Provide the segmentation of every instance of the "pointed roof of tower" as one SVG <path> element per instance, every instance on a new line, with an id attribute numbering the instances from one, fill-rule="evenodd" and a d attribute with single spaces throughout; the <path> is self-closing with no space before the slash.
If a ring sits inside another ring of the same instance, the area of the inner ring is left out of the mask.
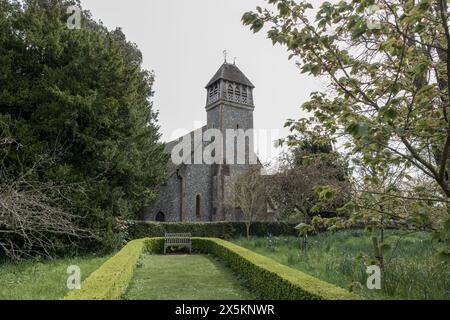
<path id="1" fill-rule="evenodd" d="M 250 81 L 236 65 L 225 62 L 216 73 L 206 86 L 206 88 L 208 87 L 215 82 L 221 79 L 245 85 L 254 88 L 254 86 Z"/>

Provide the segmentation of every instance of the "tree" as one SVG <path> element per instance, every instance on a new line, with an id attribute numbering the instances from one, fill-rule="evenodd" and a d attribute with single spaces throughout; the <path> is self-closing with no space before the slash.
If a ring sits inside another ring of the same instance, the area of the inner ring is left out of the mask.
<path id="1" fill-rule="evenodd" d="M 66 243 L 82 239 L 91 239 L 96 236 L 88 229 L 79 226 L 79 217 L 65 208 L 62 204 L 55 200 L 54 194 L 66 193 L 70 187 L 57 185 L 50 183 L 45 184 L 33 181 L 27 181 L 27 177 L 23 176 L 14 181 L 2 176 L 0 187 L 0 248 L 10 259 L 17 260 L 39 254 L 49 257 L 59 250 L 64 249 L 64 239 Z"/>
<path id="2" fill-rule="evenodd" d="M 0 251 L 13 260 L 17 260 L 37 254 L 51 255 L 57 251 L 63 249 L 64 245 L 61 240 L 65 239 L 69 241 L 96 237 L 89 229 L 80 227 L 78 223 L 79 217 L 66 209 L 71 205 L 64 195 L 72 191 L 73 186 L 55 184 L 51 182 L 44 183 L 30 179 L 41 164 L 37 163 L 19 176 L 9 174 L 0 160 Z M 20 147 L 17 141 L 10 137 L 4 123 L 0 121 L 0 149 L 9 146 Z"/>
<path id="3" fill-rule="evenodd" d="M 384 169 L 360 166 L 359 171 L 351 180 L 353 193 L 353 197 L 340 211 L 339 220 L 333 221 L 333 226 L 360 225 L 365 226 L 372 240 L 373 255 L 374 259 L 365 256 L 366 265 L 377 264 L 383 269 L 385 265 L 384 252 L 390 250 L 388 238 L 385 234 L 385 229 L 392 228 L 406 230 L 412 232 L 420 230 L 421 231 L 433 232 L 438 230 L 442 220 L 446 215 L 445 204 L 435 197 L 440 193 L 430 180 L 423 176 L 417 176 L 411 175 L 406 168 L 384 164 Z"/>
<path id="4" fill-rule="evenodd" d="M 280 156 L 277 170 L 271 177 L 271 183 L 267 185 L 270 198 L 279 212 L 279 218 L 284 219 L 290 219 L 294 218 L 300 214 L 304 219 L 304 223 L 310 223 L 310 216 L 320 214 L 330 214 L 336 211 L 336 209 L 344 205 L 349 199 L 349 186 L 346 169 L 347 170 L 345 161 L 340 157 L 339 153 L 332 151 L 330 144 L 322 145 L 313 142 L 313 138 L 304 136 L 298 139 L 302 145 L 296 145 L 291 148 Z M 337 196 L 318 211 L 313 210 L 318 200 L 318 196 L 315 190 L 316 186 L 329 186 L 337 190 Z"/>
<path id="5" fill-rule="evenodd" d="M 295 227 L 302 239 L 301 246 L 302 250 L 306 251 L 308 232 L 317 232 L 320 226 L 316 221 L 322 221 L 322 216 L 326 217 L 335 216 L 337 209 L 343 206 L 350 198 L 350 184 L 348 180 L 349 170 L 346 162 L 339 153 L 333 150 L 331 142 L 325 139 L 311 135 L 298 134 L 295 138 L 292 134 L 285 140 L 278 141 L 282 144 L 287 144 L 290 148 L 287 152 L 281 155 L 278 169 L 275 174 L 271 176 L 270 183 L 267 187 L 270 198 L 275 205 L 279 213 L 279 218 L 297 222 L 303 221 Z M 320 201 L 319 197 L 318 188 L 322 188 L 322 193 L 326 195 L 327 201 Z"/>
<path id="6" fill-rule="evenodd" d="M 94 230 L 100 242 L 85 244 L 102 248 L 112 248 L 122 245 L 124 239 L 116 229 L 116 218 L 136 218 L 142 209 L 156 198 L 159 183 L 164 179 L 166 161 L 157 123 L 157 117 L 151 101 L 154 74 L 142 68 L 142 55 L 135 44 L 128 42 L 120 29 L 111 31 L 91 19 L 89 12 L 83 10 L 82 29 L 68 29 L 66 7 L 79 1 L 53 0 L 28 0 L 24 1 L 0 0 L 0 119 L 7 127 L 17 144 L 5 146 L 0 149 L 1 164 L 10 175 L 17 177 L 39 162 L 39 167 L 29 179 L 45 184 L 51 182 L 57 185 L 82 185 L 82 191 L 69 193 L 71 208 L 84 226 Z"/>
<path id="7" fill-rule="evenodd" d="M 287 46 L 291 58 L 296 57 L 302 72 L 318 77 L 326 77 L 329 81 L 329 91 L 312 93 L 311 100 L 302 105 L 304 109 L 313 113 L 312 119 L 302 119 L 292 125 L 320 122 L 320 133 L 335 137 L 345 137 L 348 154 L 360 156 L 361 164 L 383 170 L 379 163 L 412 168 L 431 179 L 441 192 L 438 197 L 449 209 L 450 189 L 449 167 L 450 145 L 450 92 L 448 88 L 450 72 L 450 31 L 448 21 L 449 12 L 446 0 L 401 1 L 397 0 L 366 1 L 341 1 L 335 4 L 324 2 L 318 10 L 313 21 L 308 16 L 312 4 L 288 0 L 271 0 L 267 2 L 276 6 L 276 13 L 259 7 L 256 11 L 244 13 L 243 22 L 257 32 L 267 24 L 271 25 L 268 35 L 272 42 Z M 450 241 L 450 214 L 440 226 L 448 226 L 443 229 L 441 240 Z M 448 246 L 442 253 L 449 254 L 450 250 Z"/>
<path id="8" fill-rule="evenodd" d="M 250 229 L 251 225 L 258 217 L 260 215 L 266 212 L 267 208 L 267 203 L 266 182 L 261 174 L 261 165 L 251 165 L 247 170 L 233 178 L 232 185 L 232 196 L 228 205 L 235 207 L 233 208 L 239 207 L 242 212 L 246 226 L 246 234 L 248 240 L 250 236 Z"/>

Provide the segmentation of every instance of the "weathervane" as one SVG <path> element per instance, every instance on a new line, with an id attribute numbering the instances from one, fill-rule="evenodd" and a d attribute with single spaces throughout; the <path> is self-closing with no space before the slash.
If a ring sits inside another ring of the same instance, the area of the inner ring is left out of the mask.
<path id="1" fill-rule="evenodd" d="M 227 63 L 227 50 L 224 50 L 223 52 L 224 58 L 224 62 Z"/>

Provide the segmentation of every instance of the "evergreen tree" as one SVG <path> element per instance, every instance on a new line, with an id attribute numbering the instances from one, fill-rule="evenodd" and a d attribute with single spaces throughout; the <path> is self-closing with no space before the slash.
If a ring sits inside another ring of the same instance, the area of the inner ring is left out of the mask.
<path id="1" fill-rule="evenodd" d="M 92 229 L 102 241 L 102 247 L 113 247 L 121 244 L 118 221 L 136 218 L 142 208 L 155 200 L 157 187 L 164 177 L 166 161 L 157 126 L 157 115 L 153 110 L 151 100 L 154 74 L 142 68 L 142 55 L 135 44 L 129 43 L 120 28 L 109 32 L 101 23 L 95 23 L 87 11 L 82 12 L 82 29 L 68 29 L 67 24 L 67 6 L 77 4 L 73 1 L 59 0 L 28 0 L 23 2 L 0 0 L 0 109 L 1 136 L 5 139 L 7 134 L 17 143 L 5 145 L 0 149 L 0 165 L 6 176 L 17 176 L 34 167 L 32 179 L 46 182 L 50 181 L 72 185 L 72 192 L 62 195 L 68 198 L 68 206 L 81 217 L 80 223 Z"/>

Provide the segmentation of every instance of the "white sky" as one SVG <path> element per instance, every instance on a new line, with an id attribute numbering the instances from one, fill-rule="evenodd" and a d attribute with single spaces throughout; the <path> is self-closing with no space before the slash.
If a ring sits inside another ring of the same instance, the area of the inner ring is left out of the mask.
<path id="1" fill-rule="evenodd" d="M 227 49 L 229 63 L 237 56 L 236 63 L 256 87 L 254 91 L 255 102 L 254 121 L 255 130 L 264 130 L 280 129 L 282 137 L 288 133 L 283 127 L 286 119 L 304 116 L 299 107 L 303 102 L 307 101 L 310 93 L 324 87 L 317 79 L 300 74 L 293 60 L 289 61 L 286 49 L 279 46 L 274 47 L 263 31 L 255 34 L 240 21 L 244 12 L 254 10 L 256 6 L 269 7 L 266 1 L 258 0 L 82 0 L 83 8 L 91 11 L 95 20 L 101 20 L 110 29 L 121 26 L 129 41 L 136 42 L 144 57 L 144 68 L 155 71 L 156 75 L 154 106 L 159 112 L 159 121 L 163 140 L 168 141 L 180 135 L 180 129 L 191 130 L 200 126 L 206 122 L 205 102 L 207 93 L 204 87 L 223 62 L 223 50 Z M 260 153 L 264 147 L 260 145 L 256 150 L 264 162 L 270 160 L 270 155 Z M 323 1 L 313 1 L 315 7 Z"/>

